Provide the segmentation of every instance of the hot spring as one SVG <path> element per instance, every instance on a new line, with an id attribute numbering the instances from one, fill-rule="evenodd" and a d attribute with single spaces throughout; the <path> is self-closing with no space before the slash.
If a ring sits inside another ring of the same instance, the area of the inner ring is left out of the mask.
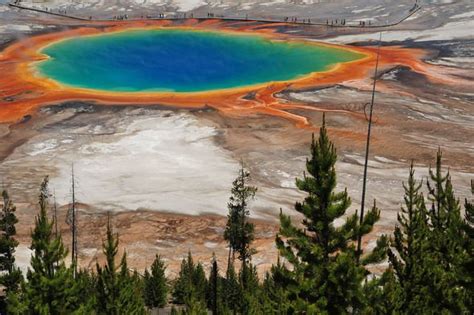
<path id="1" fill-rule="evenodd" d="M 277 41 L 258 36 L 216 32 L 178 29 L 154 29 L 152 30 L 134 30 L 90 36 L 82 36 L 60 41 L 45 47 L 41 52 L 49 57 L 36 65 L 39 74 L 70 87 L 119 92 L 196 92 L 225 89 L 262 84 L 269 82 L 294 80 L 316 72 L 327 71 L 339 63 L 357 60 L 365 56 L 349 50 L 325 46 L 312 43 Z"/>

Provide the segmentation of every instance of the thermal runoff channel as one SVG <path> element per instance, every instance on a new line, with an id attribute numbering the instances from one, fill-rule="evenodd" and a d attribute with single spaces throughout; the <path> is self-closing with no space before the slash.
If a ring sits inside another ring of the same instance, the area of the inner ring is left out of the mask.
<path id="1" fill-rule="evenodd" d="M 349 50 L 310 43 L 277 41 L 262 37 L 218 32 L 175 29 L 155 29 L 153 30 L 130 30 L 114 33 L 79 37 L 63 40 L 45 47 L 41 52 L 50 57 L 36 65 L 39 74 L 71 87 L 120 92 L 166 91 L 177 92 L 195 92 L 234 88 L 276 81 L 287 81 L 297 79 L 311 73 L 329 70 L 338 63 L 356 60 L 365 56 Z"/>

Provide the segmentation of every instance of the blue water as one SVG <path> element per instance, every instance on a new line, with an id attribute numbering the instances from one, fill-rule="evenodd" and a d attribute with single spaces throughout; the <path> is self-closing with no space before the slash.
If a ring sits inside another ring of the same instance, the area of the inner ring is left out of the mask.
<path id="1" fill-rule="evenodd" d="M 167 30 L 133 30 L 96 36 L 84 36 L 66 40 L 46 47 L 42 52 L 52 58 L 38 64 L 38 69 L 41 74 L 68 86 L 111 91 L 164 91 L 187 92 L 205 91 L 245 86 L 273 81 L 285 81 L 297 78 L 314 72 L 327 70 L 336 63 L 354 60 L 363 56 L 346 50 L 299 43 L 278 42 L 269 40 L 259 36 L 233 35 L 225 33 L 169 29 Z"/>

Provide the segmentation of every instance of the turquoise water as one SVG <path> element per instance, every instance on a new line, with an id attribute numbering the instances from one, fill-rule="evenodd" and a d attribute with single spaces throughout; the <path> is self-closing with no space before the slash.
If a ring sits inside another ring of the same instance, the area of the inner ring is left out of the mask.
<path id="1" fill-rule="evenodd" d="M 235 35 L 225 33 L 184 30 L 167 30 L 133 30 L 96 36 L 86 36 L 65 40 L 46 47 L 42 52 L 51 58 L 38 64 L 39 74 L 53 79 L 63 84 L 74 87 L 121 92 L 158 91 L 193 92 L 239 87 L 274 81 L 285 81 L 297 78 L 314 72 L 327 70 L 336 63 L 351 61 L 364 56 L 345 50 L 300 43 L 292 43 L 272 41 L 259 36 Z"/>

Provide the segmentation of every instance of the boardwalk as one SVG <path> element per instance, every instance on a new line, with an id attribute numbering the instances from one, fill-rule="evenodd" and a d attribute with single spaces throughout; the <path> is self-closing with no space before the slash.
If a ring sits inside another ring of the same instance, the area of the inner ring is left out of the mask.
<path id="1" fill-rule="evenodd" d="M 403 22 L 421 9 L 421 6 L 415 4 L 415 6 L 411 9 L 406 16 L 396 22 L 384 24 L 374 24 L 370 25 L 364 24 L 346 24 L 345 19 L 343 24 L 333 23 L 332 21 L 326 20 L 326 22 L 311 22 L 311 19 L 305 19 L 301 20 L 285 18 L 279 19 L 263 19 L 248 17 L 227 17 L 223 16 L 217 17 L 194 17 L 185 15 L 181 17 L 152 17 L 129 19 L 119 19 L 122 20 L 138 21 L 143 20 L 183 20 L 187 19 L 206 20 L 215 20 L 241 22 L 277 23 L 283 23 L 291 25 L 318 26 L 323 26 L 331 28 L 346 28 L 369 29 L 393 27 Z M 107 19 L 95 19 L 91 17 L 86 18 L 77 16 L 59 13 L 41 9 L 24 6 L 15 2 L 11 3 L 8 6 L 22 10 L 26 10 L 77 20 L 91 22 L 96 22 L 115 21 L 118 20 L 113 18 Z"/>

